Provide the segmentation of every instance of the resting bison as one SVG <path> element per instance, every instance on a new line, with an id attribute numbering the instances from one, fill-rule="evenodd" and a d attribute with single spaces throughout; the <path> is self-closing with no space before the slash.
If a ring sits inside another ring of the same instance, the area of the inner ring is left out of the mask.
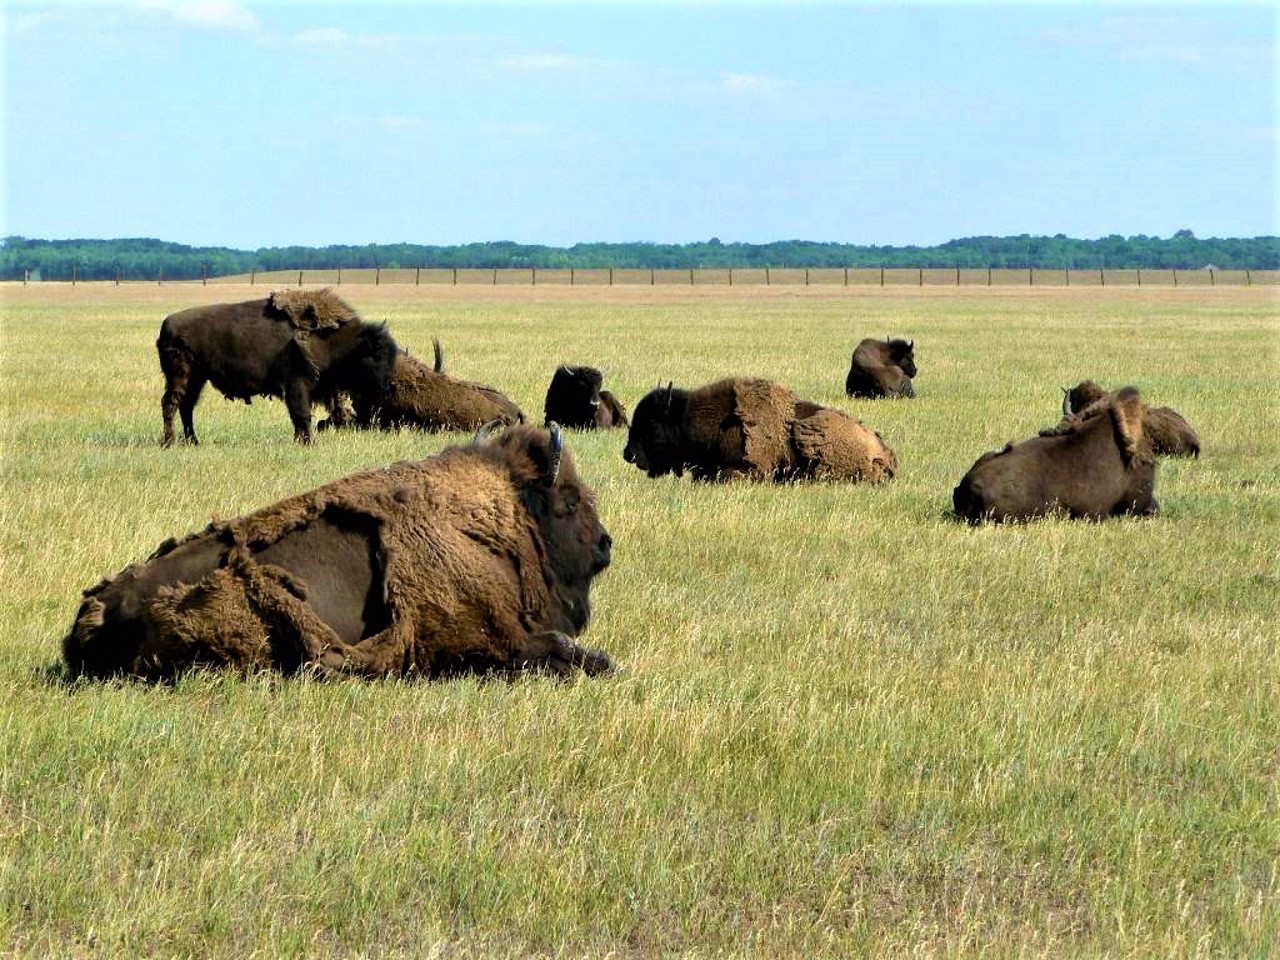
<path id="1" fill-rule="evenodd" d="M 1143 407 L 1144 428 L 1151 441 L 1155 455 L 1199 457 L 1201 444 L 1197 433 L 1177 411 L 1167 407 Z M 1086 380 L 1070 388 L 1063 388 L 1063 417 L 1068 418 L 1084 415 L 1087 408 L 1110 395 L 1092 380 Z"/>
<path id="2" fill-rule="evenodd" d="M 443 354 L 438 340 L 433 340 L 435 356 L 434 369 L 408 353 L 401 351 L 396 356 L 387 390 L 379 396 L 369 393 L 353 396 L 350 410 L 340 406 L 322 427 L 354 425 L 366 428 L 376 426 L 386 429 L 409 427 L 424 430 L 472 430 L 496 420 L 505 425 L 527 422 L 525 414 L 515 403 L 493 388 L 477 383 L 455 379 L 443 372 Z"/>
<path id="3" fill-rule="evenodd" d="M 625 427 L 629 423 L 625 409 L 609 391 L 601 389 L 603 378 L 601 371 L 594 367 L 560 365 L 554 374 L 546 395 L 544 405 L 545 423 L 556 422 L 568 427 L 586 429 Z"/>
<path id="4" fill-rule="evenodd" d="M 71 674 L 99 677 L 123 674 L 159 680 L 196 665 L 292 670 L 307 666 L 324 673 L 434 676 L 459 672 L 540 668 L 563 674 L 578 669 L 594 675 L 612 667 L 606 654 L 579 647 L 572 639 L 589 623 L 589 584 L 611 561 L 611 539 L 597 515 L 593 491 L 578 478 L 571 456 L 562 450 L 559 431 L 519 425 L 490 440 L 447 449 L 434 457 L 352 475 L 162 546 L 153 555 L 88 590 L 62 649 Z"/>
<path id="5" fill-rule="evenodd" d="M 1041 435 L 981 456 L 953 492 L 955 514 L 973 523 L 986 519 L 998 521 L 1031 519 L 1061 510 L 1072 517 L 1099 519 L 1122 514 L 1150 515 L 1159 511 L 1154 496 L 1156 465 L 1150 439 L 1144 430 L 1143 405 L 1138 390 L 1129 386 L 1090 408 L 1095 412 L 1088 417 L 1068 420 Z"/>
<path id="6" fill-rule="evenodd" d="M 355 396 L 380 395 L 388 388 L 396 346 L 384 325 L 366 324 L 351 307 L 327 289 L 318 291 L 279 291 L 262 300 L 197 307 L 169 315 L 162 324 L 156 346 L 167 385 L 162 399 L 163 445 L 174 443 L 174 412 L 181 414 L 185 441 L 198 444 L 192 414 L 206 381 L 230 399 L 250 400 L 255 396 L 283 396 L 293 424 L 295 440 L 311 443 L 311 407 L 313 398 L 332 404 L 339 390 Z"/>
<path id="7" fill-rule="evenodd" d="M 745 478 L 779 481 L 815 478 L 821 479 L 882 481 L 892 477 L 897 468 L 896 456 L 877 433 L 843 412 L 800 399 L 781 385 L 763 379 L 726 379 L 691 391 L 667 387 L 653 390 L 636 405 L 623 456 L 653 478 L 673 471 L 679 477 L 687 469 L 696 480 Z"/>
<path id="8" fill-rule="evenodd" d="M 915 397 L 912 379 L 917 373 L 913 352 L 913 341 L 899 339 L 877 340 L 867 337 L 859 343 L 853 352 L 850 370 L 846 379 L 845 391 L 849 396 L 870 398 L 887 397 Z"/>

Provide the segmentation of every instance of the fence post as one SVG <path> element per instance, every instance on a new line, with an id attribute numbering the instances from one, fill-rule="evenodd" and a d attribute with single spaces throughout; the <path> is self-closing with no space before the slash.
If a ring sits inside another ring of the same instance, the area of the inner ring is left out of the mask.
<path id="1" fill-rule="evenodd" d="M 254 285 L 256 282 L 256 269 L 251 270 L 251 285 Z"/>
<path id="2" fill-rule="evenodd" d="M 609 286 L 614 285 L 614 268 L 611 266 L 609 269 Z"/>
<path id="3" fill-rule="evenodd" d="M 923 287 L 923 267 L 918 268 L 918 286 Z"/>
<path id="4" fill-rule="evenodd" d="M 201 265 L 202 275 L 202 286 L 207 286 L 207 270 L 206 265 L 202 263 Z"/>
<path id="5" fill-rule="evenodd" d="M 72 283 L 74 287 L 77 282 L 77 265 L 73 264 L 72 269 Z"/>
<path id="6" fill-rule="evenodd" d="M 574 286 L 576 282 L 576 268 L 571 267 L 570 276 L 570 282 L 571 286 Z"/>
<path id="7" fill-rule="evenodd" d="M 1141 270 L 1139 267 L 1137 270 L 1137 286 L 1140 287 L 1142 286 L 1141 274 Z"/>
<path id="8" fill-rule="evenodd" d="M 961 284 L 961 275 L 960 268 L 957 266 L 955 271 L 956 285 L 958 288 Z"/>
<path id="9" fill-rule="evenodd" d="M 115 285 L 118 286 L 120 285 L 120 270 L 119 266 L 115 266 Z"/>
<path id="10" fill-rule="evenodd" d="M 375 266 L 375 285 L 380 285 L 380 266 Z"/>
<path id="11" fill-rule="evenodd" d="M 456 266 L 452 271 L 452 282 L 455 287 L 458 282 L 458 272 Z"/>
<path id="12" fill-rule="evenodd" d="M 885 268 L 882 266 L 880 269 L 880 286 L 883 288 L 885 285 Z"/>
<path id="13" fill-rule="evenodd" d="M 844 286 L 848 287 L 849 281 L 849 268 L 846 266 L 843 271 L 844 275 Z"/>
<path id="14" fill-rule="evenodd" d="M 1099 271 L 1100 277 L 1100 285 L 1105 288 L 1105 269 L 1101 267 Z"/>
<path id="15" fill-rule="evenodd" d="M 23 285 L 27 286 L 29 279 L 30 271 L 28 268 L 24 268 L 24 272 Z"/>
<path id="16" fill-rule="evenodd" d="M 531 286 L 536 286 L 536 267 L 531 267 Z"/>
<path id="17" fill-rule="evenodd" d="M 689 272 L 690 278 L 690 284 L 691 286 L 695 284 L 694 273 L 694 269 L 691 267 Z"/>
<path id="18" fill-rule="evenodd" d="M 1211 286 L 1216 286 L 1216 271 L 1212 270 L 1209 271 L 1211 280 Z"/>
<path id="19" fill-rule="evenodd" d="M 298 286 L 302 288 L 303 282 L 303 271 L 299 269 L 298 280 Z"/>
<path id="20" fill-rule="evenodd" d="M 992 286 L 992 268 L 988 266 L 987 273 L 987 286 L 990 287 Z"/>
<path id="21" fill-rule="evenodd" d="M 734 286 L 733 285 L 733 269 L 729 267 L 728 274 L 728 282 L 730 287 Z"/>
<path id="22" fill-rule="evenodd" d="M 336 284 L 340 286 L 341 284 L 341 266 L 337 270 L 337 275 Z"/>
<path id="23" fill-rule="evenodd" d="M 498 272 L 497 268 L 494 268 L 493 271 L 492 285 L 497 286 L 498 282 Z"/>
<path id="24" fill-rule="evenodd" d="M 1173 281 L 1175 288 L 1178 286 L 1177 268 L 1173 268 Z"/>
<path id="25" fill-rule="evenodd" d="M 650 271 L 651 279 L 651 286 L 656 285 L 655 272 L 653 267 Z"/>
<path id="26" fill-rule="evenodd" d="M 766 265 L 765 270 L 766 286 L 771 285 L 771 281 L 770 268 Z"/>
<path id="27" fill-rule="evenodd" d="M 809 285 L 810 281 L 809 268 L 805 268 L 805 284 L 806 288 Z"/>
<path id="28" fill-rule="evenodd" d="M 417 265 L 415 269 L 415 286 L 420 286 L 420 281 L 421 265 Z"/>
<path id="29" fill-rule="evenodd" d="M 1029 280 L 1029 286 L 1034 286 L 1034 268 L 1030 267 L 1028 268 Z"/>
<path id="30" fill-rule="evenodd" d="M 161 266 L 159 270 L 158 282 L 158 286 L 163 285 L 163 266 Z"/>
<path id="31" fill-rule="evenodd" d="M 1246 269 L 1246 285 L 1250 287 L 1252 282 L 1251 279 L 1251 270 Z"/>

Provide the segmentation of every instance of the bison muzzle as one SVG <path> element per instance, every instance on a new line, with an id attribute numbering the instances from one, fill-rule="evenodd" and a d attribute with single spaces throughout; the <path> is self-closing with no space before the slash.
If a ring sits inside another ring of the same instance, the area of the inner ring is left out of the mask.
<path id="1" fill-rule="evenodd" d="M 612 669 L 608 655 L 581 647 L 573 640 L 590 621 L 590 583 L 611 561 L 612 542 L 597 513 L 594 493 L 578 476 L 570 453 L 561 449 L 560 431 L 521 426 L 420 461 L 409 461 L 349 476 L 162 546 L 151 557 L 88 589 L 62 649 L 71 675 L 167 678 L 197 665 L 292 670 L 307 667 L 322 673 L 421 676 L 531 669 L 598 674 Z"/>

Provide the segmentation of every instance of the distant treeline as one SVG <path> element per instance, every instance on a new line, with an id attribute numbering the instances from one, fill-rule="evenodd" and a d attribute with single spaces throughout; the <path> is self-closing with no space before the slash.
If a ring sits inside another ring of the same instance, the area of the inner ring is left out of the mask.
<path id="1" fill-rule="evenodd" d="M 934 246 L 870 246 L 802 241 L 782 241 L 764 244 L 722 243 L 718 238 L 687 244 L 621 243 L 580 243 L 566 248 L 498 241 L 449 246 L 390 244 L 274 247 L 248 251 L 219 247 L 194 247 L 152 239 L 83 240 L 40 240 L 13 236 L 0 240 L 0 279 L 88 280 L 193 279 L 283 270 L 302 270 L 426 268 L 659 269 L 884 267 L 889 268 L 1192 269 L 1211 266 L 1226 270 L 1280 270 L 1280 238 L 1272 236 L 1234 239 L 1198 238 L 1189 230 L 1180 230 L 1169 238 L 1115 235 L 1091 241 L 1055 236 L 969 237 Z"/>

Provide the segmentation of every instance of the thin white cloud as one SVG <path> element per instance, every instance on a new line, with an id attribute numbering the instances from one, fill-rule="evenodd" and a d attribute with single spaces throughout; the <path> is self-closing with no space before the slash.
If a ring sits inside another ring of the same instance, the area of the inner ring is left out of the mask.
<path id="1" fill-rule="evenodd" d="M 593 58 L 559 54 L 531 53 L 505 57 L 495 61 L 496 65 L 507 70 L 537 72 L 557 72 L 586 70 L 610 65 L 610 61 Z"/>
<path id="2" fill-rule="evenodd" d="M 257 16 L 252 10 L 232 0 L 144 0 L 137 6 L 141 12 L 161 15 L 180 25 L 188 27 L 250 33 L 258 31 L 261 25 Z"/>
<path id="3" fill-rule="evenodd" d="M 753 94 L 777 90 L 784 86 L 783 82 L 771 77 L 740 73 L 726 72 L 721 74 L 720 87 L 727 92 L 737 94 Z"/>

